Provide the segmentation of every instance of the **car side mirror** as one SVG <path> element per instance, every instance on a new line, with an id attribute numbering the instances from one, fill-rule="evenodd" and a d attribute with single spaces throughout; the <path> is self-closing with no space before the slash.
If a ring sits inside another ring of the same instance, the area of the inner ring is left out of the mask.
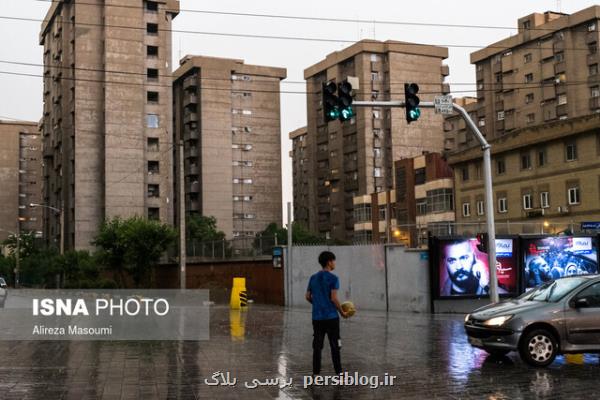
<path id="1" fill-rule="evenodd" d="M 574 304 L 575 308 L 585 308 L 589 306 L 589 304 L 587 298 L 580 298 L 576 299 Z"/>

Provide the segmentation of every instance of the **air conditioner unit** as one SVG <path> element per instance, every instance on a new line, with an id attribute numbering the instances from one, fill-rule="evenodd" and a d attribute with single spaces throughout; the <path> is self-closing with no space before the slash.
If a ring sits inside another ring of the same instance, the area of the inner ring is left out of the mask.
<path id="1" fill-rule="evenodd" d="M 557 210 L 559 214 L 560 213 L 568 213 L 569 211 L 568 207 L 566 206 L 558 206 Z"/>

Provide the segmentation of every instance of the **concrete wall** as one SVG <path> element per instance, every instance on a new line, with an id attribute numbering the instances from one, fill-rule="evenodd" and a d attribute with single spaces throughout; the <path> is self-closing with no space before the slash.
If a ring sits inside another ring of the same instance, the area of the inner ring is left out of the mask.
<path id="1" fill-rule="evenodd" d="M 290 288 L 288 304 L 293 307 L 309 307 L 304 297 L 310 276 L 321 269 L 317 260 L 320 253 L 325 250 L 331 251 L 336 255 L 337 267 L 334 272 L 340 279 L 339 297 L 341 301 L 352 300 L 358 309 L 422 312 L 428 312 L 430 308 L 428 269 L 427 259 L 424 252 L 407 251 L 404 247 L 399 246 L 367 245 L 357 246 L 318 246 L 294 247 L 292 251 L 292 267 L 287 263 Z"/>

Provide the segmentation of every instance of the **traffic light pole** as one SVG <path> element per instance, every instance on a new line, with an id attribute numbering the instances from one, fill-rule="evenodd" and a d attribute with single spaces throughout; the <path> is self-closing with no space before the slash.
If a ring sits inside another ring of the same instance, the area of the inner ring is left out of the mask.
<path id="1" fill-rule="evenodd" d="M 491 147 L 472 119 L 463 107 L 453 103 L 453 110 L 460 114 L 478 141 L 483 151 L 484 184 L 485 192 L 486 221 L 488 236 L 488 262 L 490 275 L 489 290 L 490 299 L 493 304 L 499 301 L 497 281 L 495 234 L 494 207 L 493 197 L 491 167 Z M 405 108 L 405 101 L 354 101 L 351 106 L 362 107 Z M 419 108 L 435 108 L 434 102 L 419 102 Z"/>

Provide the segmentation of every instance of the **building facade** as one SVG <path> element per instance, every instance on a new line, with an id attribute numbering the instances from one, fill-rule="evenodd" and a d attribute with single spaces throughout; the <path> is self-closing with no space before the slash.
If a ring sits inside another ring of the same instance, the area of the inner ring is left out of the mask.
<path id="1" fill-rule="evenodd" d="M 433 101 L 434 94 L 449 93 L 449 86 L 443 82 L 448 73 L 448 67 L 442 64 L 448 53 L 446 48 L 392 41 L 381 42 L 365 40 L 329 55 L 322 61 L 306 69 L 304 75 L 307 82 L 307 126 L 306 147 L 310 189 L 306 206 L 309 213 L 307 217 L 309 229 L 322 235 L 342 240 L 352 240 L 354 228 L 353 210 L 355 197 L 390 190 L 393 185 L 393 160 L 419 155 L 424 151 L 440 152 L 444 147 L 443 118 L 432 112 L 424 112 L 419 121 L 407 125 L 404 108 L 356 108 L 356 117 L 344 122 L 334 121 L 327 123 L 323 119 L 322 97 L 322 84 L 331 81 L 340 82 L 348 77 L 358 77 L 359 87 L 355 88 L 355 100 L 398 100 L 404 98 L 404 83 L 419 83 L 421 101 Z"/>
<path id="2" fill-rule="evenodd" d="M 289 139 L 292 140 L 292 149 L 289 154 L 292 160 L 293 186 L 293 199 L 294 211 L 293 220 L 300 223 L 308 228 L 308 217 L 310 213 L 308 206 L 308 200 L 310 196 L 310 190 L 313 186 L 310 183 L 311 176 L 308 169 L 309 161 L 306 144 L 307 134 L 307 127 L 302 127 L 289 133 Z"/>
<path id="3" fill-rule="evenodd" d="M 0 120 L 0 140 L 2 144 L 0 148 L 0 205 L 0 242 L 6 240 L 11 233 L 32 233 L 36 236 L 42 236 L 42 209 L 38 207 L 30 207 L 32 203 L 37 204 L 41 203 L 42 191 L 42 148 L 41 138 L 38 128 L 38 123 L 6 121 Z"/>
<path id="4" fill-rule="evenodd" d="M 252 238 L 273 221 L 280 225 L 282 220 L 281 169 L 280 82 L 286 75 L 286 69 L 244 64 L 243 60 L 188 56 L 181 60 L 180 66 L 174 73 L 175 140 L 184 142 L 185 186 L 185 212 L 216 217 L 218 228 L 230 238 Z M 176 171 L 177 183 L 179 175 L 177 167 Z"/>
<path id="5" fill-rule="evenodd" d="M 172 146 L 171 23 L 180 8 L 177 0 L 128 0 L 113 4 L 106 2 L 73 0 L 53 2 L 41 27 L 40 43 L 44 48 L 44 112 L 42 123 L 44 158 L 44 204 L 63 210 L 65 226 L 65 249 L 84 249 L 90 247 L 101 223 L 106 219 L 117 216 L 126 217 L 138 215 L 168 223 L 173 223 Z M 47 214 L 44 222 L 45 236 L 49 241 L 60 234 L 60 220 L 55 214 Z"/>
<path id="6" fill-rule="evenodd" d="M 477 123 L 491 144 L 495 218 L 498 233 L 552 233 L 578 230 L 581 222 L 600 220 L 600 171 L 598 161 L 600 153 L 600 98 L 598 66 L 600 59 L 598 51 L 600 7 L 595 6 L 570 15 L 556 13 L 532 14 L 518 20 L 519 31 L 517 35 L 493 44 L 472 54 L 471 60 L 476 66 L 477 90 L 477 103 L 468 105 L 475 108 Z M 482 229 L 485 218 L 481 152 L 475 141 L 455 140 L 447 157 L 455 172 L 456 218 L 466 233 L 473 233 Z M 460 135 L 455 126 L 447 131 L 447 140 Z"/>
<path id="7" fill-rule="evenodd" d="M 355 241 L 372 241 L 401 243 L 409 247 L 422 247 L 427 245 L 428 232 L 437 235 L 453 234 L 454 224 L 453 173 L 440 153 L 429 153 L 419 156 L 395 161 L 395 170 L 394 189 L 389 191 L 354 197 Z"/>

